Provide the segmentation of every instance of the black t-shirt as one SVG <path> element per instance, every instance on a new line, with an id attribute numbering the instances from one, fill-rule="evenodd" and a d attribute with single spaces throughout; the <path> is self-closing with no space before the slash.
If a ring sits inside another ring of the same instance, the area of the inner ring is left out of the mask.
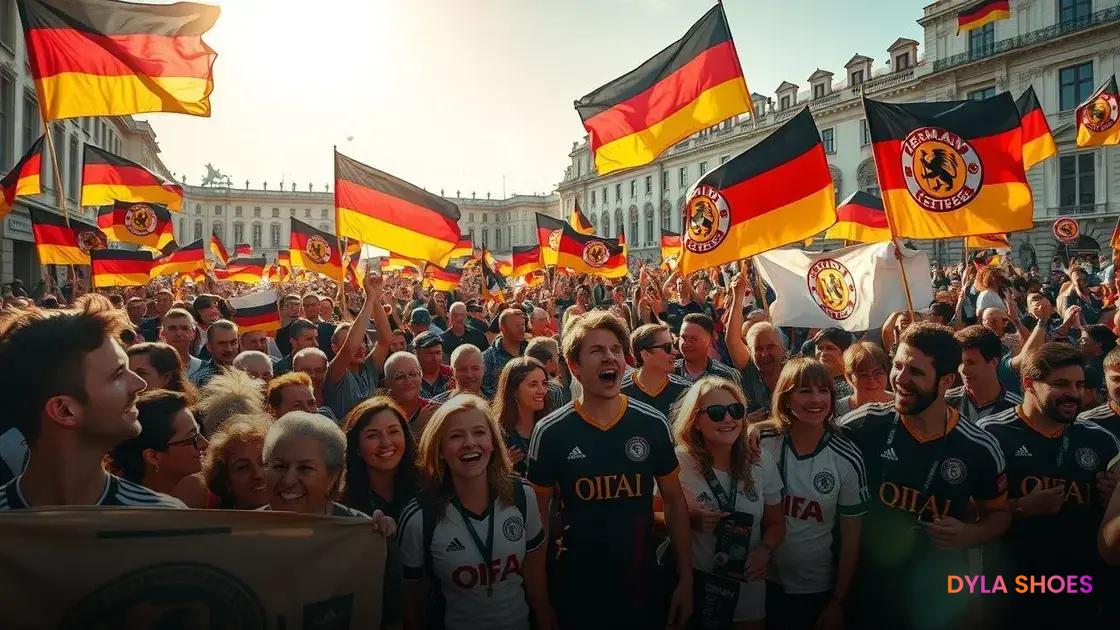
<path id="1" fill-rule="evenodd" d="M 647 391 L 641 387 L 636 378 L 637 372 L 633 371 L 626 374 L 621 381 L 621 393 L 631 398 L 645 403 L 667 415 L 671 407 L 684 392 L 691 386 L 691 382 L 687 379 L 674 373 L 670 373 L 660 389 L 656 391 Z"/>
<path id="2" fill-rule="evenodd" d="M 463 336 L 457 335 L 450 329 L 444 331 L 440 337 L 443 349 L 444 356 L 449 360 L 452 353 L 460 346 L 468 343 L 476 346 L 481 351 L 485 351 L 489 345 L 484 333 L 472 328 L 466 325 Z"/>
<path id="3" fill-rule="evenodd" d="M 331 341 L 336 329 L 336 324 L 333 322 L 319 322 L 317 325 L 317 339 L 318 347 L 328 356 L 328 360 L 333 358 L 334 353 L 331 347 Z"/>
<path id="4" fill-rule="evenodd" d="M 293 319 L 285 325 L 278 329 L 275 336 L 275 340 L 278 350 L 285 356 L 290 355 L 292 350 L 290 336 L 291 326 L 295 319 Z"/>

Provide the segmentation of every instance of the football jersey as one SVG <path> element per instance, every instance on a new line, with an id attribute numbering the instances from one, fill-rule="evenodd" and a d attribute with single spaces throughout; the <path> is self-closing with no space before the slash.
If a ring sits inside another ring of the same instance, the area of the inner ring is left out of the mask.
<path id="1" fill-rule="evenodd" d="M 1008 490 L 1010 498 L 1019 499 L 1040 486 L 1047 488 L 1061 485 L 1066 488 L 1065 500 L 1058 514 L 1015 517 L 1002 542 L 1006 545 L 1005 554 L 998 554 L 1019 573 L 1064 573 L 1091 574 L 1103 566 L 1097 554 L 1096 533 L 1103 517 L 1105 507 L 1097 488 L 1096 474 L 1117 466 L 1120 444 L 1115 436 L 1095 423 L 1079 419 L 1056 433 L 1044 434 L 1024 417 L 1017 408 L 983 419 L 979 426 L 996 437 L 1007 459 Z"/>
<path id="2" fill-rule="evenodd" d="M 515 505 L 508 505 L 496 499 L 484 515 L 467 513 L 467 521 L 455 506 L 448 504 L 433 531 L 429 550 L 433 575 L 438 580 L 445 602 L 443 626 L 449 630 L 483 628 L 497 630 L 530 628 L 530 611 L 523 586 L 522 569 L 526 554 L 537 549 L 545 542 L 534 491 L 523 483 L 515 483 L 514 491 L 526 494 L 526 510 L 524 517 Z M 410 580 L 420 579 L 425 571 L 424 512 L 415 498 L 402 512 L 399 528 L 400 551 L 404 578 Z M 480 549 L 466 528 L 470 526 L 484 545 L 493 519 L 493 550 L 489 568 Z"/>
<path id="3" fill-rule="evenodd" d="M 694 378 L 689 373 L 685 366 L 685 362 L 683 358 L 675 359 L 674 365 L 674 369 L 677 375 L 682 377 L 691 383 L 703 377 L 709 375 L 724 378 L 731 381 L 737 385 L 741 386 L 741 376 L 738 371 L 727 365 L 713 359 L 709 358 L 707 366 L 702 374 Z"/>
<path id="4" fill-rule="evenodd" d="M 616 418 L 600 419 L 588 416 L 578 401 L 567 404 L 536 423 L 531 437 L 528 457 L 527 478 L 534 486 L 554 488 L 559 501 L 563 531 L 563 545 L 568 556 L 622 569 L 650 566 L 653 554 L 653 488 L 656 478 L 677 472 L 677 461 L 666 416 L 645 403 L 622 396 L 620 410 Z"/>
<path id="5" fill-rule="evenodd" d="M 1115 404 L 1111 402 L 1107 403 L 1086 411 L 1079 415 L 1078 419 L 1088 420 L 1106 429 L 1114 436 L 1120 439 L 1120 413 L 1117 413 L 1117 409 Z"/>
<path id="6" fill-rule="evenodd" d="M 1022 397 L 1001 387 L 1000 393 L 992 402 L 982 407 L 976 404 L 967 391 L 966 386 L 960 386 L 946 391 L 945 400 L 946 404 L 955 409 L 961 414 L 961 418 L 975 424 L 981 419 L 993 415 L 1012 409 L 1022 403 Z"/>
<path id="7" fill-rule="evenodd" d="M 139 507 L 186 509 L 186 505 L 181 500 L 149 489 L 111 474 L 110 473 L 103 493 L 95 505 L 100 506 Z M 26 509 L 31 507 L 23 497 L 20 486 L 22 474 L 0 487 L 0 511 L 5 510 Z"/>
<path id="8" fill-rule="evenodd" d="M 764 455 L 775 464 L 782 481 L 786 534 L 782 544 L 775 550 L 769 578 L 783 586 L 784 592 L 791 594 L 810 594 L 830 591 L 834 585 L 833 533 L 839 516 L 854 517 L 866 514 L 869 501 L 866 475 L 863 459 L 857 446 L 838 432 L 826 430 L 815 450 L 804 456 L 797 455 L 787 437 L 771 429 L 764 429 L 760 435 L 760 446 Z"/>
<path id="9" fill-rule="evenodd" d="M 657 391 L 647 391 L 639 384 L 636 378 L 637 371 L 626 373 L 621 382 L 621 393 L 634 400 L 638 400 L 647 404 L 667 415 L 671 407 L 676 401 L 691 385 L 691 381 L 677 374 L 671 373 L 667 375 L 667 379 Z"/>

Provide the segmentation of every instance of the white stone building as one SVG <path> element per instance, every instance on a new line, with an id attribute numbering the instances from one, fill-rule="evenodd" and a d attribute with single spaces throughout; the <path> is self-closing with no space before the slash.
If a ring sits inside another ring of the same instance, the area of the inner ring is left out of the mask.
<path id="1" fill-rule="evenodd" d="M 772 95 L 751 94 L 758 117 L 738 116 L 678 143 L 651 165 L 601 177 L 594 174 L 586 138 L 572 145 L 571 163 L 558 187 L 564 213 L 569 212 L 576 197 L 600 234 L 614 237 L 624 225 L 632 257 L 658 260 L 660 229 L 679 231 L 685 192 L 701 175 L 757 143 L 808 103 L 821 134 L 840 201 L 858 189 L 879 194 L 861 97 L 898 102 L 983 98 L 1008 89 L 1015 98 L 1033 84 L 1053 132 L 1060 153 L 1027 173 L 1035 196 L 1035 229 L 1011 235 L 1018 264 L 1046 266 L 1059 248 L 1049 229 L 1056 217 L 1068 215 L 1079 218 L 1084 237 L 1069 249 L 1090 252 L 1108 247 L 1109 237 L 1120 211 L 1120 147 L 1077 150 L 1073 110 L 1112 74 L 1120 74 L 1120 0 L 1011 0 L 1012 17 L 957 36 L 956 13 L 975 0 L 942 0 L 925 7 L 917 22 L 924 27 L 924 42 L 901 38 L 891 42 L 860 42 L 851 59 L 834 72 L 821 68 L 806 78 L 783 81 Z M 944 263 L 961 260 L 961 241 L 915 242 Z M 840 61 L 822 59 L 825 68 Z M 814 248 L 835 245 L 820 241 Z"/>

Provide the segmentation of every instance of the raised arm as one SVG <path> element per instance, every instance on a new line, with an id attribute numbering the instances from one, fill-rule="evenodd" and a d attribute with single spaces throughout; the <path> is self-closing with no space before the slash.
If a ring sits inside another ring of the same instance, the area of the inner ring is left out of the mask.
<path id="1" fill-rule="evenodd" d="M 736 368 L 742 370 L 746 368 L 749 362 L 749 353 L 742 336 L 743 316 L 742 312 L 745 298 L 749 291 L 749 279 L 745 273 L 741 272 L 732 280 L 732 299 L 729 309 L 729 314 L 725 340 L 729 355 Z"/>
<path id="2" fill-rule="evenodd" d="M 360 347 L 370 321 L 371 313 L 375 305 L 384 317 L 383 311 L 380 306 L 381 302 L 381 288 L 383 279 L 380 273 L 367 273 L 363 283 L 365 294 L 365 299 L 361 308 L 347 332 L 345 340 L 340 349 L 328 364 L 327 377 L 328 382 L 335 383 L 341 380 L 350 365 L 355 353 Z"/>

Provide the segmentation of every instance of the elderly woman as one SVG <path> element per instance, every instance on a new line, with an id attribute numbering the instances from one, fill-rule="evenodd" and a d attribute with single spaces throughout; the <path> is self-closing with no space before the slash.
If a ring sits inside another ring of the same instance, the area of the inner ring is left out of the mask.
<path id="1" fill-rule="evenodd" d="M 890 369 L 890 360 L 886 353 L 877 345 L 869 342 L 860 342 L 850 346 L 843 354 L 843 363 L 844 377 L 850 385 L 850 394 L 842 395 L 837 391 L 836 410 L 836 418 L 840 417 L 852 410 L 869 403 L 893 402 L 895 396 L 886 390 L 887 381 Z"/>
<path id="2" fill-rule="evenodd" d="M 435 409 L 435 405 L 420 395 L 422 377 L 419 362 L 415 355 L 405 352 L 396 352 L 384 362 L 385 383 L 390 397 L 404 412 L 409 425 L 414 435 L 420 435 Z"/>
<path id="3" fill-rule="evenodd" d="M 143 379 L 151 389 L 164 389 L 184 393 L 193 401 L 197 396 L 197 391 L 193 384 L 184 376 L 181 358 L 176 350 L 166 343 L 154 342 L 134 344 L 128 348 L 129 368 Z"/>
<path id="4" fill-rule="evenodd" d="M 209 446 L 203 461 L 202 472 L 208 488 L 215 498 L 215 507 L 223 509 L 256 510 L 268 502 L 262 457 L 263 445 L 272 418 L 264 414 L 254 415 L 245 414 L 234 416 L 218 427 L 211 437 Z"/>

